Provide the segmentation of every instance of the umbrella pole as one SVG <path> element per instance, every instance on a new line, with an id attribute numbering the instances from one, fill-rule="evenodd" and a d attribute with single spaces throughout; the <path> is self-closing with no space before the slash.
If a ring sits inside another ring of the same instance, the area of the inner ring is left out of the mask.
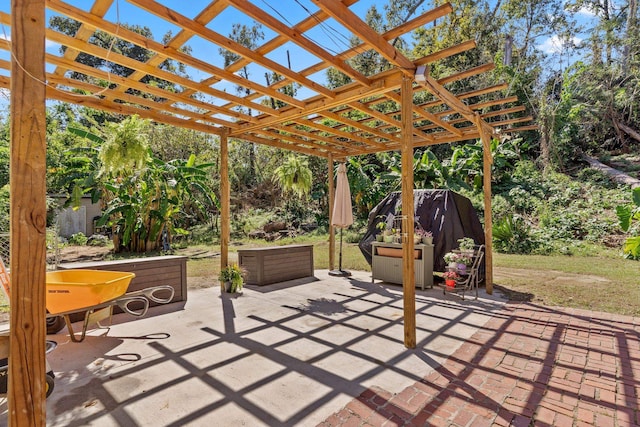
<path id="1" fill-rule="evenodd" d="M 333 270 L 329 271 L 329 275 L 331 276 L 335 276 L 344 277 L 351 276 L 351 272 L 344 270 L 342 270 L 342 241 L 343 237 L 342 235 L 343 231 L 343 227 L 341 227 L 340 230 L 340 241 L 339 262 L 339 269 L 337 270 Z"/>
<path id="2" fill-rule="evenodd" d="M 342 246 L 343 232 L 343 228 L 341 228 L 340 231 L 340 242 L 339 261 L 339 271 L 343 272 L 342 271 Z"/>

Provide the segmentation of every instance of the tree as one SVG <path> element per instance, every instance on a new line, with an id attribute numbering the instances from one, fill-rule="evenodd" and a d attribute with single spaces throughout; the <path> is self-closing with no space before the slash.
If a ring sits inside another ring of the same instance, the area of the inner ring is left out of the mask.
<path id="1" fill-rule="evenodd" d="M 258 47 L 258 42 L 264 38 L 262 27 L 259 23 L 255 23 L 251 26 L 235 23 L 229 36 L 230 39 L 249 49 L 254 50 Z M 243 183 L 248 186 L 256 183 L 255 153 L 256 149 L 254 143 L 248 143 L 249 153 L 248 173 L 246 179 Z M 221 47 L 218 52 L 223 56 L 225 69 L 241 58 L 239 55 Z M 251 93 L 250 88 L 237 85 L 236 90 L 239 94 L 248 95 Z M 250 75 L 248 67 L 245 65 L 240 70 L 239 74 L 249 81 Z M 245 106 L 237 106 L 239 111 L 245 110 Z M 251 116 L 252 112 L 249 107 L 246 112 Z"/>
<path id="2" fill-rule="evenodd" d="M 98 29 L 88 38 L 88 42 L 107 50 L 136 60 L 142 63 L 146 62 L 156 54 L 143 47 L 116 37 Z M 134 70 L 111 61 L 97 57 L 87 53 L 81 52 L 76 56 L 76 61 L 94 68 L 106 70 L 115 75 L 126 77 L 131 75 Z M 107 122 L 117 122 L 123 119 L 122 115 L 84 107 L 74 107 L 69 108 L 81 112 L 81 125 L 89 127 Z M 60 16 L 51 16 L 49 24 L 51 28 L 69 36 L 75 36 L 80 27 L 81 23 L 72 19 Z M 151 75 L 145 75 L 139 80 L 143 83 L 171 91 L 177 91 L 175 84 Z M 168 59 L 159 64 L 160 69 L 180 75 L 186 76 L 186 66 L 182 64 Z M 149 27 L 122 23 L 120 25 L 123 29 L 134 32 L 150 39 L 154 39 L 152 32 Z M 73 71 L 71 78 L 89 82 L 101 87 L 107 87 L 110 83 L 106 81 Z M 137 90 L 129 89 L 127 93 L 150 98 L 158 102 L 164 101 L 163 98 L 141 92 Z M 163 44 L 167 44 L 171 37 L 171 32 L 167 32 L 162 39 Z M 185 46 L 180 49 L 183 53 L 191 53 L 191 47 Z M 67 48 L 63 46 L 60 49 L 63 54 Z"/>
<path id="3" fill-rule="evenodd" d="M 69 189 L 69 204 L 73 206 L 82 194 L 91 194 L 94 201 L 101 200 L 104 210 L 98 226 L 106 225 L 111 229 L 115 251 L 141 252 L 157 250 L 164 247 L 163 242 L 170 242 L 174 234 L 182 234 L 186 231 L 178 226 L 187 211 L 208 213 L 218 200 L 208 186 L 210 163 L 197 164 L 195 155 L 191 154 L 187 160 L 179 159 L 165 161 L 153 156 L 148 146 L 147 135 L 150 123 L 134 115 L 119 124 L 110 124 L 102 131 L 104 138 L 86 131 L 70 129 L 73 133 L 85 136 L 92 144 L 85 147 L 77 147 L 69 152 L 66 168 L 61 168 L 58 173 L 62 175 Z"/>

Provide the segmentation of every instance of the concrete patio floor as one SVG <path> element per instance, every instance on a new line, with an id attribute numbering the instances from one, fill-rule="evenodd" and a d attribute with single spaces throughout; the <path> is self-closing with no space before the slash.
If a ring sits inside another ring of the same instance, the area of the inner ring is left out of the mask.
<path id="1" fill-rule="evenodd" d="M 316 280 L 301 280 L 263 287 L 247 287 L 241 297 L 221 296 L 217 287 L 191 291 L 186 306 L 156 307 L 142 320 L 119 314 L 107 334 L 100 330 L 91 331 L 85 342 L 72 344 L 65 332 L 51 337 L 60 345 L 47 357 L 57 376 L 54 392 L 47 401 L 47 426 L 390 426 L 406 425 L 423 426 L 639 426 L 640 388 L 640 319 L 586 311 L 538 306 L 532 303 L 506 303 L 499 295 L 487 296 L 481 288 L 479 300 L 443 296 L 440 289 L 417 291 L 417 349 L 408 351 L 403 345 L 401 287 L 370 282 L 370 273 L 355 272 L 351 278 L 330 277 L 326 271 L 316 271 Z M 6 424 L 6 413 L 0 416 L 0 425 Z"/>
<path id="2" fill-rule="evenodd" d="M 134 319 L 126 315 L 115 316 L 110 331 L 92 330 L 83 343 L 71 343 L 65 328 L 60 334 L 47 337 L 58 342 L 58 347 L 48 355 L 48 361 L 56 374 L 55 389 L 47 401 L 47 426 L 206 426 L 316 425 L 373 386 L 395 394 L 428 375 L 501 309 L 504 303 L 499 297 L 482 294 L 480 299 L 463 301 L 455 295 L 443 296 L 440 289 L 417 291 L 417 349 L 408 351 L 403 344 L 402 303 L 401 286 L 371 283 L 370 273 L 356 272 L 349 278 L 330 277 L 326 271 L 316 271 L 316 279 L 305 279 L 261 287 L 245 287 L 243 295 L 237 297 L 221 296 L 217 287 L 191 291 L 184 309 L 175 306 L 155 307 L 145 318 Z"/>

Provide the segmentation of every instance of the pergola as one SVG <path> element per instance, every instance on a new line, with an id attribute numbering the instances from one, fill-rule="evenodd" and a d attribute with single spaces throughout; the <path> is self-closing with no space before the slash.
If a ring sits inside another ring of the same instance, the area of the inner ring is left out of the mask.
<path id="1" fill-rule="evenodd" d="M 11 72 L 0 76 L 0 87 L 11 90 L 11 261 L 12 295 L 9 382 L 10 425 L 45 425 L 44 394 L 45 358 L 45 237 L 46 219 L 45 196 L 45 103 L 48 98 L 121 114 L 135 114 L 158 122 L 218 135 L 220 140 L 221 218 L 221 264 L 227 265 L 230 228 L 229 216 L 228 139 L 233 138 L 328 159 L 329 178 L 333 176 L 334 162 L 353 156 L 392 150 L 402 151 L 402 182 L 403 230 L 412 230 L 414 221 L 412 160 L 414 147 L 481 139 L 484 147 L 484 174 L 487 292 L 492 292 L 491 223 L 491 165 L 490 140 L 495 133 L 528 130 L 534 126 L 512 127 L 532 120 L 519 114 L 526 108 L 514 105 L 516 98 L 502 95 L 508 85 L 497 85 L 457 94 L 446 88 L 447 84 L 493 70 L 493 64 L 485 64 L 437 79 L 430 74 L 431 64 L 476 47 L 474 41 L 468 41 L 414 60 L 408 58 L 390 42 L 453 11 L 450 4 L 444 4 L 384 33 L 375 33 L 352 9 L 357 0 L 315 0 L 278 2 L 270 7 L 266 1 L 212 0 L 193 16 L 151 0 L 127 0 L 137 11 L 124 20 L 135 21 L 150 15 L 174 27 L 174 36 L 165 44 L 144 37 L 121 26 L 117 20 L 107 18 L 118 5 L 118 0 L 96 0 L 82 9 L 62 0 L 12 0 L 10 13 L 0 11 L 0 23 L 11 28 L 11 40 L 0 39 L 0 47 L 12 52 L 11 60 L 0 60 L 0 67 Z M 249 49 L 216 31 L 219 21 L 238 14 L 261 23 L 268 31 L 267 41 L 255 49 Z M 416 346 L 413 239 L 405 234 L 403 240 L 405 346 L 412 348 Z M 144 63 L 90 43 L 96 29 L 153 52 Z M 314 33 L 337 28 L 360 39 L 360 44 L 336 53 L 314 40 Z M 376 51 L 391 64 L 389 70 L 366 76 L 352 67 L 349 60 L 368 51 Z M 181 48 L 194 42 L 208 47 L 208 57 L 221 47 L 237 55 L 238 59 L 226 68 L 197 53 L 187 54 Z M 115 63 L 131 71 L 126 78 L 75 61 L 83 53 Z M 45 8 L 53 15 L 65 16 L 80 23 L 73 37 L 46 27 Z M 301 52 L 315 61 L 301 69 L 284 66 L 279 58 L 287 51 Z M 325 87 L 321 75 L 330 67 L 348 76 L 352 82 L 337 88 Z M 198 75 L 198 79 L 165 71 L 161 66 L 167 58 L 179 62 Z M 257 73 L 276 73 L 280 79 L 262 84 L 237 72 L 247 66 Z M 275 8 L 302 7 L 308 15 L 297 23 L 286 22 L 286 17 Z M 45 40 L 67 47 L 63 54 L 45 53 Z M 330 268 L 334 268 L 334 230 L 330 231 Z M 424 103 L 414 103 L 414 93 L 427 92 Z M 295 84 L 301 97 L 282 89 Z M 329 200 L 333 203 L 333 180 L 329 182 Z M 241 92 L 226 89 L 240 86 Z"/>

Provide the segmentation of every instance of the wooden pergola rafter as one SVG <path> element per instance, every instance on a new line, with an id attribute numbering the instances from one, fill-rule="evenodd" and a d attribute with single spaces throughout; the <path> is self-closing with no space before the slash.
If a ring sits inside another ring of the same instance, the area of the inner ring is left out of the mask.
<path id="1" fill-rule="evenodd" d="M 322 142 L 314 148 L 314 155 L 325 157 L 332 153 L 333 159 L 398 148 L 401 101 L 400 87 L 402 74 L 413 78 L 416 69 L 476 47 L 474 41 L 468 41 L 414 60 L 409 59 L 388 42 L 452 12 L 451 4 L 444 4 L 382 34 L 377 34 L 348 8 L 358 1 L 313 0 L 319 9 L 293 26 L 246 0 L 214 0 L 193 19 L 178 11 L 149 0 L 129 0 L 144 13 L 152 14 L 179 28 L 178 33 L 166 45 L 146 38 L 104 17 L 114 6 L 114 0 L 99 0 L 87 11 L 60 0 L 46 0 L 46 7 L 57 14 L 75 20 L 81 24 L 73 38 L 48 28 L 45 38 L 66 48 L 62 55 L 47 54 L 46 61 L 56 68 L 45 76 L 51 90 L 46 94 L 50 98 L 90 106 L 124 114 L 137 114 L 155 121 L 185 127 L 219 135 L 225 127 L 229 129 L 229 136 L 242 139 L 243 135 L 267 136 L 261 143 L 280 146 L 277 139 L 270 143 L 275 129 L 292 128 L 291 122 L 304 122 L 304 128 L 291 129 L 301 140 L 289 139 L 288 150 L 307 152 L 309 138 Z M 459 113 L 460 105 L 452 111 L 448 101 L 437 96 L 432 102 L 413 106 L 414 123 L 423 123 L 412 131 L 416 141 L 431 143 L 469 140 L 469 134 L 461 129 L 462 119 L 448 117 L 453 113 Z M 212 29 L 216 20 L 230 7 L 274 31 L 277 35 L 252 51 Z M 348 48 L 335 55 L 308 37 L 307 32 L 326 23 L 330 19 L 336 20 L 347 31 L 361 41 L 360 45 Z M 98 30 L 153 52 L 149 60 L 141 62 L 99 47 L 88 42 Z M 180 51 L 196 36 L 211 43 L 212 52 L 224 47 L 241 57 L 225 69 L 203 58 Z M 292 42 L 319 60 L 316 64 L 296 72 L 269 58 L 272 53 Z M 365 76 L 354 70 L 348 60 L 367 50 L 376 50 L 393 65 L 393 69 L 371 76 Z M 80 52 L 132 69 L 132 74 L 125 78 L 80 64 L 75 60 Z M 507 119 L 506 115 L 518 112 L 510 108 L 514 99 L 498 96 L 490 101 L 506 108 L 505 113 L 481 117 L 494 129 L 484 128 L 488 132 L 518 123 L 518 119 Z M 331 66 L 351 77 L 353 82 L 342 88 L 328 89 L 310 76 Z M 245 78 L 236 71 L 252 65 L 280 74 L 284 79 L 269 85 Z M 175 60 L 207 76 L 200 80 L 167 72 L 159 67 L 167 59 Z M 455 75 L 439 78 L 436 83 L 443 85 L 491 70 L 493 66 L 489 64 L 474 69 L 463 70 Z M 285 93 L 281 88 L 295 84 L 313 95 L 303 100 Z M 168 82 L 180 90 L 166 90 L 142 81 L 150 76 Z M 96 83 L 70 79 L 70 71 L 83 73 Z M 330 125 L 338 132 L 328 132 L 326 119 L 308 119 L 313 114 L 342 123 Z M 392 103 L 397 106 L 392 113 L 380 112 L 375 105 Z M 240 93 L 215 88 L 221 84 L 244 88 Z M 10 14 L 0 11 L 0 23 L 10 25 Z M 99 98 L 77 96 L 77 92 L 100 93 Z M 433 91 L 433 87 L 413 85 L 413 92 L 425 90 Z M 110 81 L 111 87 L 106 91 L 96 82 Z M 9 42 L 0 39 L 0 48 L 11 49 Z M 483 110 L 492 105 L 476 104 L 472 109 Z M 0 60 L 0 68 L 9 69 L 10 62 Z M 368 118 L 351 119 L 356 111 Z M 8 80 L 2 79 L 0 85 L 8 88 Z M 274 109 L 271 99 L 282 105 Z M 470 113 L 466 111 L 466 122 L 470 121 Z M 478 91 L 477 96 L 490 93 Z M 335 108 L 343 108 L 337 115 Z"/>
<path id="2" fill-rule="evenodd" d="M 311 0 L 317 9 L 302 11 L 296 1 L 277 2 L 281 12 L 273 14 L 259 2 L 246 0 L 212 0 L 194 15 L 191 2 L 174 3 L 174 9 L 153 0 L 126 0 L 135 13 L 118 16 L 118 0 L 94 0 L 90 7 L 80 8 L 65 0 L 11 0 L 11 10 L 0 10 L 0 24 L 11 29 L 11 40 L 0 39 L 0 88 L 11 90 L 11 225 L 12 315 L 11 352 L 10 381 L 10 421 L 18 425 L 44 425 L 42 382 L 44 375 L 44 216 L 45 163 L 44 114 L 46 98 L 126 115 L 137 115 L 157 122 L 217 135 L 220 139 L 222 219 L 221 231 L 222 265 L 228 262 L 229 222 L 228 140 L 232 138 L 328 159 L 328 174 L 333 177 L 334 163 L 347 157 L 399 149 L 402 159 L 404 226 L 410 229 L 413 223 L 412 156 L 414 147 L 481 139 L 484 147 L 485 210 L 490 213 L 491 155 L 489 146 L 492 135 L 534 129 L 514 97 L 506 95 L 507 85 L 496 85 L 456 94 L 449 85 L 493 70 L 493 64 L 484 64 L 445 76 L 432 76 L 429 72 L 433 65 L 477 46 L 473 40 L 457 44 L 420 58 L 410 59 L 391 42 L 452 12 L 451 4 L 445 3 L 379 35 L 353 11 L 357 0 Z M 415 296 L 413 266 L 413 240 L 404 235 L 405 346 L 415 347 Z M 217 31 L 231 16 L 240 21 L 255 20 L 269 30 L 269 40 L 251 50 Z M 148 60 L 136 60 L 91 43 L 97 31 L 149 51 Z M 145 23 L 145 15 L 170 27 L 175 35 L 163 44 L 124 28 L 118 20 L 133 24 Z M 368 76 L 355 68 L 351 60 L 373 50 L 390 63 L 389 69 Z M 89 55 L 130 70 L 126 77 L 77 62 L 80 54 Z M 79 24 L 73 37 L 46 26 L 45 8 L 49 14 L 71 19 Z M 317 40 L 317 31 L 333 32 L 336 38 L 360 40 L 359 45 L 345 45 L 336 52 Z M 343 73 L 352 81 L 340 87 L 327 87 L 323 71 L 331 68 Z M 487 290 L 491 292 L 491 215 L 485 215 L 487 238 Z M 290 49 L 306 52 L 304 64 L 285 64 Z M 171 73 L 162 66 L 168 59 L 185 66 L 189 74 Z M 239 59 L 225 67 L 217 52 L 223 48 L 237 55 Z M 298 9 L 296 22 L 287 22 L 287 7 Z M 65 49 L 45 52 L 45 39 Z M 334 230 L 330 231 L 330 265 L 333 269 Z M 37 197 L 20 190 L 27 181 Z M 262 74 L 276 77 L 261 84 Z M 334 189 L 330 181 L 330 216 Z M 245 67 L 253 73 L 248 78 L 241 72 Z M 191 42 L 199 47 L 186 54 Z M 35 366 L 26 373 L 24 366 Z"/>

